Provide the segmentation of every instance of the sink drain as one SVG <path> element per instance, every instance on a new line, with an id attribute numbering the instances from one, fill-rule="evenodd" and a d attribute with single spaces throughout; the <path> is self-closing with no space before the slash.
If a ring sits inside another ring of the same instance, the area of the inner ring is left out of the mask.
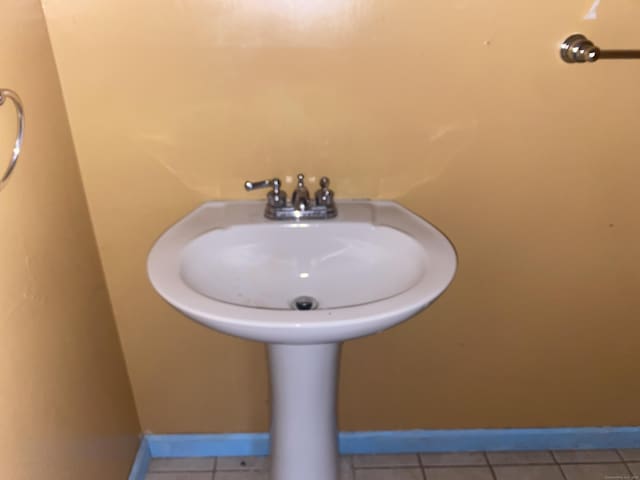
<path id="1" fill-rule="evenodd" d="M 318 305 L 318 301 L 314 298 L 309 296 L 299 296 L 292 301 L 290 305 L 291 305 L 292 309 L 302 311 L 313 310 L 317 309 Z"/>

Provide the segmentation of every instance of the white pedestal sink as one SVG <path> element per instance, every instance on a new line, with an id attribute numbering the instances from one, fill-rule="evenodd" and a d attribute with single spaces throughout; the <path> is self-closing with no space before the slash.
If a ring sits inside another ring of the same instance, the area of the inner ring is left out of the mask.
<path id="1" fill-rule="evenodd" d="M 208 202 L 189 214 L 164 233 L 153 246 L 148 259 L 148 272 L 152 285 L 165 300 L 188 317 L 218 331 L 268 344 L 272 393 L 271 444 L 271 480 L 338 480 L 337 426 L 335 410 L 340 345 L 343 341 L 379 332 L 406 320 L 429 305 L 447 288 L 454 276 L 457 264 L 454 248 L 447 238 L 432 225 L 392 201 L 339 201 L 339 215 L 335 219 L 307 221 L 274 221 L 263 218 L 263 202 Z M 303 312 L 296 308 L 313 308 Z"/>

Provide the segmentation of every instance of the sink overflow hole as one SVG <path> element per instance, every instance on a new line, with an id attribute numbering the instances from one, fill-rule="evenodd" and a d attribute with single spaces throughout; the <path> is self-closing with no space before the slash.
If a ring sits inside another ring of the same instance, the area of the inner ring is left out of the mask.
<path id="1" fill-rule="evenodd" d="M 292 309 L 302 311 L 313 310 L 317 309 L 318 305 L 318 301 L 314 298 L 309 296 L 299 296 L 292 301 L 290 305 Z"/>

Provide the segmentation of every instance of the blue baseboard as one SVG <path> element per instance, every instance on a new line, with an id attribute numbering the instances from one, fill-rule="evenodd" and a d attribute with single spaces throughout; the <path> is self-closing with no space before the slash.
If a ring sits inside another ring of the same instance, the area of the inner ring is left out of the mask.
<path id="1" fill-rule="evenodd" d="M 395 454 L 399 453 L 534 450 L 587 449 L 640 448 L 640 427 L 583 427 L 578 428 L 487 429 L 451 430 L 372 431 L 362 432 L 341 432 L 339 436 L 340 454 Z M 144 480 L 151 459 L 161 457 L 254 456 L 269 455 L 269 435 L 265 433 L 240 433 L 236 434 L 174 434 L 162 435 L 150 434 L 143 437 L 129 480 Z"/>
<path id="2" fill-rule="evenodd" d="M 143 437 L 140 444 L 134 463 L 129 476 L 128 480 L 144 480 L 149 467 L 150 462 L 152 457 L 150 448 L 149 447 L 149 443 L 146 437 Z"/>
<path id="3" fill-rule="evenodd" d="M 235 434 L 195 434 L 157 435 L 151 434 L 146 436 L 149 446 L 152 458 L 161 457 L 197 457 L 220 456 L 263 456 L 269 454 L 269 435 L 265 433 L 239 433 Z"/>
<path id="4" fill-rule="evenodd" d="M 491 451 L 508 450 L 590 449 L 623 448 L 640 448 L 640 427 L 586 427 L 582 428 L 492 429 L 452 430 L 371 431 L 365 432 L 340 432 L 339 445 L 341 454 L 364 454 L 434 452 Z M 159 457 L 245 456 L 269 455 L 269 437 L 267 433 L 255 434 L 223 434 L 149 435 L 145 437 L 152 458 Z"/>

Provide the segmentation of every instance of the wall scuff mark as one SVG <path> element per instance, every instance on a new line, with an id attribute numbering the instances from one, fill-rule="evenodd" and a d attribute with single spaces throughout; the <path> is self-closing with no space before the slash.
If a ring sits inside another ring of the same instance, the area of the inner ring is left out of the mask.
<path id="1" fill-rule="evenodd" d="M 585 20 L 596 20 L 597 18 L 597 14 L 599 6 L 600 6 L 601 0 L 594 0 L 593 4 L 588 12 L 584 17 Z"/>

